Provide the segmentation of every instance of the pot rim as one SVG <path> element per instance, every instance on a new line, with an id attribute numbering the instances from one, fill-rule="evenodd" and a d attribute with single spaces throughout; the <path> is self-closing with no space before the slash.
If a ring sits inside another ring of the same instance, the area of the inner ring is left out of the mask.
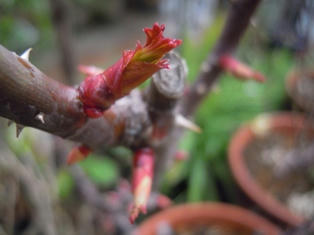
<path id="1" fill-rule="evenodd" d="M 260 230 L 266 234 L 273 235 L 278 234 L 282 231 L 278 227 L 262 217 L 246 209 L 234 205 L 223 203 L 207 203 L 205 202 L 201 203 L 190 203 L 174 206 L 164 210 L 152 216 L 142 223 L 137 229 L 135 233 L 137 235 L 156 235 L 156 227 L 161 223 L 165 221 L 175 228 L 189 224 L 190 226 L 218 224 L 224 225 L 228 224 L 232 227 L 239 228 L 244 228 L 250 231 Z"/>
<path id="2" fill-rule="evenodd" d="M 246 124 L 239 128 L 233 136 L 229 145 L 228 154 L 229 165 L 232 173 L 241 189 L 258 205 L 263 209 L 282 221 L 291 226 L 296 226 L 301 224 L 305 219 L 302 217 L 294 214 L 281 202 L 272 196 L 272 194 L 263 189 L 251 175 L 246 165 L 243 154 L 246 147 L 256 136 L 264 134 L 268 131 L 279 131 L 284 129 L 286 130 L 296 132 L 297 130 L 301 130 L 309 125 L 304 115 L 298 113 L 284 112 L 275 113 L 259 115 L 253 122 Z M 258 122 L 262 122 L 262 125 L 259 126 Z M 314 134 L 314 127 L 311 128 Z"/>

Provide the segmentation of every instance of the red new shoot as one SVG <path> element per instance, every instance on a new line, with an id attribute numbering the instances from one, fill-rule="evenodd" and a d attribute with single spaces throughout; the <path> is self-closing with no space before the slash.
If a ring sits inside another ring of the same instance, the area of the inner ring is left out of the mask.
<path id="1" fill-rule="evenodd" d="M 226 55 L 221 56 L 219 62 L 220 66 L 225 70 L 231 73 L 232 75 L 241 80 L 252 80 L 252 79 L 258 82 L 263 82 L 266 80 L 264 76 L 260 73 L 256 71 L 255 71 L 248 66 L 242 63 L 234 58 L 230 55 L 226 54 Z"/>
<path id="2" fill-rule="evenodd" d="M 130 222 L 133 223 L 140 213 L 146 213 L 146 208 L 149 197 L 151 190 L 153 176 L 154 164 L 154 154 L 151 148 L 145 148 L 137 151 L 134 156 L 133 161 L 133 170 L 132 183 L 133 203 L 130 210 L 129 217 Z"/>
<path id="3" fill-rule="evenodd" d="M 181 44 L 181 40 L 173 39 L 164 37 L 163 32 L 166 26 L 155 23 L 152 28 L 145 28 L 144 31 L 146 35 L 146 44 L 143 46 L 138 42 L 135 50 L 128 50 L 124 51 L 122 57 L 114 64 L 103 72 L 94 75 L 99 71 L 91 67 L 81 67 L 80 70 L 89 75 L 80 85 L 78 89 L 79 94 L 79 98 L 83 104 L 83 107 L 86 115 L 92 118 L 96 118 L 101 116 L 103 111 L 110 107 L 116 100 L 128 94 L 131 90 L 135 88 L 152 76 L 154 73 L 163 68 L 168 68 L 168 64 L 167 61 L 161 58 L 168 52 Z"/>

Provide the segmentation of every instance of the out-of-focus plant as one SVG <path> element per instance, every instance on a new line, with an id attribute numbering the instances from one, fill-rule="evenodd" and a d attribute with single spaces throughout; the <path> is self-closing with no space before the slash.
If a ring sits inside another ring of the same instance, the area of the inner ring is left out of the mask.
<path id="1" fill-rule="evenodd" d="M 5 0 L 0 3 L 0 41 L 6 46 L 11 49 L 16 51 L 20 51 L 24 50 L 29 47 L 43 47 L 47 46 L 47 43 L 51 43 L 52 34 L 49 10 L 49 3 L 45 0 L 41 1 L 31 0 L 21 1 L 15 0 L 9 1 Z"/>
<path id="2" fill-rule="evenodd" d="M 187 191 L 181 189 L 180 195 L 174 194 L 181 201 L 189 200 L 191 201 L 214 200 L 214 201 L 223 199 L 233 202 L 237 202 L 237 195 L 233 181 L 229 169 L 226 158 L 226 149 L 231 135 L 240 124 L 251 119 L 259 113 L 276 110 L 284 104 L 286 97 L 284 86 L 284 79 L 287 73 L 293 64 L 293 54 L 284 50 L 265 50 L 265 48 L 251 48 L 252 41 L 247 40 L 242 45 L 238 54 L 246 60 L 255 68 L 267 75 L 267 80 L 263 85 L 255 83 L 251 81 L 245 83 L 235 80 L 228 74 L 224 75 L 208 98 L 204 101 L 197 114 L 196 121 L 200 126 L 202 130 L 202 135 L 191 133 L 186 133 L 185 137 L 181 140 L 180 148 L 187 150 L 192 157 L 185 161 L 175 164 L 168 173 L 163 185 L 163 191 L 168 194 L 173 195 L 173 187 L 179 187 L 180 182 L 188 181 Z M 209 50 L 212 46 L 214 36 L 221 30 L 220 16 L 218 16 L 213 27 L 210 28 L 205 36 L 204 42 L 197 44 L 184 40 L 182 51 L 187 61 L 189 69 L 189 80 L 194 80 L 202 61 L 206 55 L 205 47 Z"/>

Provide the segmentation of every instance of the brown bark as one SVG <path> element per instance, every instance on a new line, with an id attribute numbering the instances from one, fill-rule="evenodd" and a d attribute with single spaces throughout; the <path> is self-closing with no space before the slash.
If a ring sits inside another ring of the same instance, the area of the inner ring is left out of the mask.
<path id="1" fill-rule="evenodd" d="M 145 129 L 149 123 L 148 115 L 144 101 L 138 91 L 134 91 L 128 96 L 121 99 L 106 112 L 103 117 L 96 119 L 90 119 L 86 117 L 81 107 L 81 103 L 78 99 L 77 90 L 71 87 L 65 85 L 55 80 L 49 78 L 33 65 L 29 62 L 23 59 L 14 53 L 9 51 L 0 45 L 0 116 L 7 118 L 23 125 L 37 128 L 58 136 L 76 141 L 87 145 L 93 148 L 98 148 L 101 146 L 111 146 L 120 143 L 128 146 L 137 145 Z M 44 123 L 35 117 L 40 113 L 43 114 Z"/>

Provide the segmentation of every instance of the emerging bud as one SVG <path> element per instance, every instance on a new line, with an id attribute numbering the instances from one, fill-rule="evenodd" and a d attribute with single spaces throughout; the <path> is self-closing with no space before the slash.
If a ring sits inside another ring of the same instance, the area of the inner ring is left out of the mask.
<path id="1" fill-rule="evenodd" d="M 100 68 L 92 65 L 78 65 L 77 70 L 78 68 L 78 71 L 85 75 L 90 76 L 94 76 L 101 73 L 102 72 L 104 71 Z"/>
<path id="2" fill-rule="evenodd" d="M 68 155 L 67 158 L 67 164 L 70 165 L 75 163 L 79 161 L 84 159 L 90 154 L 91 150 L 90 148 L 84 145 L 80 145 L 82 146 L 74 147 Z"/>
<path id="3" fill-rule="evenodd" d="M 114 64 L 103 72 L 96 75 L 89 75 L 80 85 L 78 89 L 79 93 L 79 98 L 83 103 L 86 114 L 91 117 L 97 117 L 101 116 L 101 112 L 105 110 L 118 99 L 128 94 L 131 90 L 135 88 L 145 81 L 161 68 L 168 68 L 167 61 L 161 58 L 168 52 L 181 44 L 181 40 L 173 39 L 164 37 L 163 32 L 166 26 L 155 23 L 152 28 L 145 28 L 144 31 L 147 37 L 146 40 L 146 44 L 143 46 L 138 42 L 135 50 L 127 50 L 123 52 L 123 56 Z M 90 69 L 86 72 L 90 74 Z"/>
<path id="4" fill-rule="evenodd" d="M 219 63 L 222 68 L 229 72 L 234 76 L 240 79 L 241 80 L 250 80 L 252 79 L 258 82 L 263 82 L 266 80 L 264 76 L 260 73 L 251 69 L 250 67 L 242 63 L 234 58 L 230 55 L 224 55 L 220 57 Z"/>
<path id="5" fill-rule="evenodd" d="M 145 148 L 137 151 L 134 156 L 133 163 L 132 191 L 134 197 L 132 207 L 131 207 L 129 219 L 132 224 L 138 216 L 140 212 L 146 214 L 146 207 L 147 203 L 151 190 L 153 176 L 154 164 L 154 154 L 151 148 Z"/>
<path id="6" fill-rule="evenodd" d="M 174 157 L 176 161 L 184 161 L 188 159 L 189 157 L 189 156 L 188 152 L 187 152 L 183 150 L 179 150 L 175 152 L 175 157 Z"/>

